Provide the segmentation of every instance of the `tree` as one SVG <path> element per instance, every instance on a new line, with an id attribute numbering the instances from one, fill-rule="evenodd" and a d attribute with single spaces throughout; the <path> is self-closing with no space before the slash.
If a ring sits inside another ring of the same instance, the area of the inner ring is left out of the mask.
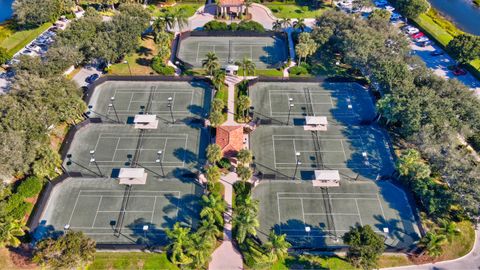
<path id="1" fill-rule="evenodd" d="M 201 218 L 209 217 L 207 218 L 215 221 L 215 222 L 218 226 L 222 226 L 223 224 L 223 213 L 225 212 L 226 208 L 226 203 L 220 194 L 216 194 L 212 193 L 212 194 L 202 196 L 202 202 L 203 208 L 200 213 Z"/>
<path id="2" fill-rule="evenodd" d="M 318 47 L 316 43 L 311 37 L 309 33 L 304 32 L 299 34 L 299 42 L 295 47 L 295 51 L 298 56 L 299 60 L 299 66 L 301 63 L 302 58 L 307 59 L 305 58 L 313 54 L 314 54 Z"/>
<path id="3" fill-rule="evenodd" d="M 480 58 L 480 37 L 468 34 L 462 34 L 455 37 L 448 43 L 447 48 L 453 58 L 454 57 L 460 64 L 466 64 L 476 59 Z"/>
<path id="4" fill-rule="evenodd" d="M 425 179 L 429 177 L 431 173 L 429 166 L 422 161 L 420 154 L 417 150 L 413 149 L 409 149 L 404 151 L 400 157 L 397 162 L 397 168 L 401 176 L 407 176 L 413 178 L 413 180 L 420 179 Z"/>
<path id="5" fill-rule="evenodd" d="M 417 18 L 420 14 L 427 12 L 429 8 L 429 3 L 425 0 L 396 0 L 395 4 L 400 13 L 407 17 L 408 18 L 413 19 Z"/>
<path id="6" fill-rule="evenodd" d="M 272 26 L 272 30 L 276 32 L 281 32 L 283 29 L 282 21 L 278 19 L 274 22 L 273 22 Z"/>
<path id="7" fill-rule="evenodd" d="M 352 3 L 352 9 L 356 9 L 361 10 L 364 8 L 373 6 L 373 5 L 372 1 L 368 0 L 353 0 Z"/>
<path id="8" fill-rule="evenodd" d="M 451 242 L 455 236 L 459 235 L 461 232 L 457 227 L 456 223 L 452 221 L 445 220 L 441 220 L 440 222 L 440 226 L 439 230 L 440 234 L 445 235 L 449 242 Z"/>
<path id="9" fill-rule="evenodd" d="M 93 262 L 96 250 L 95 248 L 96 242 L 84 235 L 83 232 L 77 232 L 70 231 L 56 239 L 50 238 L 43 240 L 36 245 L 36 249 L 34 254 L 33 261 L 41 265 L 55 269 L 65 269 L 84 268 Z"/>
<path id="10" fill-rule="evenodd" d="M 446 236 L 441 234 L 437 234 L 433 232 L 427 232 L 425 236 L 424 237 L 420 239 L 419 246 L 424 248 L 424 252 L 426 252 L 429 256 L 434 257 L 438 257 L 443 251 L 443 245 L 448 241 Z"/>
<path id="11" fill-rule="evenodd" d="M 219 181 L 221 176 L 221 173 L 218 167 L 219 166 L 213 165 L 212 166 L 208 166 L 206 170 L 206 177 L 209 183 L 215 183 Z"/>
<path id="12" fill-rule="evenodd" d="M 222 150 L 221 147 L 217 144 L 211 144 L 207 147 L 206 152 L 207 159 L 210 164 L 214 164 L 220 160 L 223 156 Z"/>
<path id="13" fill-rule="evenodd" d="M 6 48 L 2 47 L 0 47 L 0 65 L 6 64 L 11 58 L 11 57 Z"/>
<path id="14" fill-rule="evenodd" d="M 70 11 L 73 6 L 73 2 L 64 0 L 42 0 L 41 5 L 35 0 L 15 0 L 12 5 L 16 21 L 23 26 L 37 26 L 49 21 L 52 22 L 58 19 L 60 15 Z"/>
<path id="15" fill-rule="evenodd" d="M 201 225 L 198 229 L 197 233 L 203 238 L 207 241 L 215 241 L 215 239 L 223 232 L 221 232 L 213 219 L 202 219 L 201 224 Z"/>
<path id="16" fill-rule="evenodd" d="M 222 124 L 224 121 L 225 120 L 222 112 L 217 111 L 213 111 L 210 113 L 209 120 L 212 127 L 216 127 Z"/>
<path id="17" fill-rule="evenodd" d="M 237 174 L 239 178 L 243 181 L 245 181 L 249 180 L 252 176 L 252 170 L 248 167 L 242 166 L 244 165 L 239 165 L 237 168 Z"/>
<path id="18" fill-rule="evenodd" d="M 300 32 L 304 32 L 306 27 L 307 27 L 305 23 L 305 19 L 303 18 L 299 18 L 298 20 L 293 23 L 293 28 L 296 30 L 300 30 Z"/>
<path id="19" fill-rule="evenodd" d="M 281 261 L 285 259 L 285 258 L 288 254 L 288 250 L 291 246 L 291 244 L 290 243 L 286 241 L 286 234 L 278 235 L 272 230 L 268 236 L 268 240 L 263 246 L 266 251 L 270 253 L 273 258 L 277 261 Z"/>
<path id="20" fill-rule="evenodd" d="M 251 235 L 255 236 L 256 234 L 256 228 L 259 227 L 259 223 L 256 217 L 257 216 L 247 215 L 238 215 L 238 214 L 234 216 L 233 221 L 233 225 L 235 228 L 235 238 L 239 244 L 243 243 L 245 240 L 247 236 Z"/>
<path id="21" fill-rule="evenodd" d="M 215 111 L 222 112 L 225 107 L 225 105 L 222 99 L 216 98 L 214 98 L 211 103 L 211 107 L 212 111 Z"/>
<path id="22" fill-rule="evenodd" d="M 206 239 L 195 233 L 191 235 L 191 244 L 186 250 L 191 257 L 193 261 L 190 265 L 193 269 L 202 269 L 207 262 L 211 253 L 214 242 L 212 241 L 205 241 Z"/>
<path id="23" fill-rule="evenodd" d="M 248 109 L 249 109 L 251 105 L 251 101 L 249 97 L 245 95 L 242 95 L 238 98 L 237 103 L 237 108 L 238 112 L 242 117 L 244 119 L 246 118 Z"/>
<path id="24" fill-rule="evenodd" d="M 170 244 L 167 245 L 167 249 L 170 253 L 170 259 L 174 264 L 181 265 L 187 265 L 193 262 L 193 259 L 187 252 L 191 245 L 191 237 L 189 233 L 191 228 L 183 227 L 178 222 L 174 224 L 173 229 L 166 229 L 166 234 L 169 240 L 170 240 Z"/>
<path id="25" fill-rule="evenodd" d="M 226 78 L 226 74 L 225 71 L 218 69 L 217 69 L 213 71 L 212 77 L 211 79 L 214 86 L 217 90 L 220 90 L 224 84 L 225 78 Z"/>
<path id="26" fill-rule="evenodd" d="M 250 150 L 246 149 L 242 149 L 238 152 L 237 157 L 238 161 L 243 164 L 247 164 L 251 162 L 252 160 L 252 152 Z"/>
<path id="27" fill-rule="evenodd" d="M 371 269 L 376 268 L 379 257 L 384 251 L 384 244 L 383 237 L 373 231 L 369 225 L 362 226 L 358 224 L 356 226 L 351 228 L 349 232 L 345 233 L 343 237 L 344 243 L 348 245 L 347 258 L 352 265 L 356 267 L 361 267 L 364 269 Z"/>
<path id="28" fill-rule="evenodd" d="M 205 56 L 206 58 L 202 60 L 202 67 L 206 69 L 207 73 L 211 76 L 213 75 L 214 71 L 219 69 L 220 67 L 219 59 L 214 52 L 208 52 Z"/>
<path id="29" fill-rule="evenodd" d="M 245 11 L 245 15 L 246 15 L 250 14 L 248 13 L 248 9 L 252 6 L 253 2 L 253 0 L 246 0 L 244 1 Z"/>
<path id="30" fill-rule="evenodd" d="M 292 22 L 290 18 L 284 18 L 282 19 L 281 20 L 281 24 L 283 27 L 284 28 L 288 28 L 292 26 Z"/>
<path id="31" fill-rule="evenodd" d="M 32 170 L 35 175 L 41 178 L 45 178 L 52 179 L 59 174 L 56 170 L 56 168 L 60 167 L 62 161 L 60 156 L 58 152 L 54 151 L 49 147 L 45 145 L 39 148 L 37 152 L 37 159 L 33 162 L 32 166 Z"/>
<path id="32" fill-rule="evenodd" d="M 236 207 L 236 212 L 240 215 L 246 215 L 257 216 L 258 212 L 259 205 L 259 201 L 257 200 L 252 199 L 251 195 L 249 195 L 244 198 L 242 198 L 238 196 L 237 200 L 238 200 Z"/>
<path id="33" fill-rule="evenodd" d="M 246 57 L 244 57 L 241 61 L 234 63 L 237 65 L 243 70 L 243 75 L 246 80 L 246 75 L 254 74 L 255 72 L 256 65 L 255 64 L 252 60 Z"/>
<path id="34" fill-rule="evenodd" d="M 25 235 L 25 234 L 24 230 L 28 229 L 23 225 L 22 226 L 22 221 L 9 218 L 5 219 L 6 218 L 2 218 L 1 220 L 0 218 L 0 247 L 3 247 L 2 248 L 6 246 L 16 247 L 20 245 L 20 240 L 16 237 L 19 237 Z"/>

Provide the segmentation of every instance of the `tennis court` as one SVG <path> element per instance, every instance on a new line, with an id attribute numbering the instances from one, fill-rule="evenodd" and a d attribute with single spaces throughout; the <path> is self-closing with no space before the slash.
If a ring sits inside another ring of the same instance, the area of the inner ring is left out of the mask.
<path id="1" fill-rule="evenodd" d="M 201 132 L 199 128 L 183 125 L 172 125 L 158 129 L 141 131 L 134 129 L 129 125 L 107 124 L 89 124 L 76 133 L 64 163 L 65 168 L 70 172 L 79 172 L 82 176 L 99 177 L 115 177 L 120 167 L 129 167 L 133 163 L 140 167 L 145 167 L 154 175 L 159 177 L 164 175 L 175 176 L 180 172 L 194 168 L 199 158 L 198 154 L 204 146 L 201 141 Z"/>
<path id="2" fill-rule="evenodd" d="M 342 182 L 341 187 L 328 188 L 312 187 L 311 183 L 303 182 L 281 181 L 263 181 L 253 189 L 253 196 L 260 201 L 259 216 L 261 226 L 258 235 L 264 241 L 269 232 L 272 228 L 278 233 L 287 235 L 287 239 L 297 248 L 307 247 L 320 248 L 330 246 L 342 246 L 342 235 L 356 224 L 369 225 L 378 233 L 385 237 L 385 242 L 388 246 L 396 248 L 409 248 L 419 237 L 419 231 L 411 208 L 404 192 L 388 182 L 378 181 Z"/>
<path id="3" fill-rule="evenodd" d="M 215 53 L 218 58 L 221 65 L 232 64 L 246 57 L 255 63 L 257 69 L 273 68 L 287 60 L 287 43 L 282 38 L 275 36 L 191 36 L 181 40 L 178 53 L 178 58 L 196 68 L 202 68 L 202 61 L 207 53 L 211 52 Z"/>
<path id="4" fill-rule="evenodd" d="M 188 181 L 168 180 L 161 181 L 149 176 L 146 186 L 134 186 L 127 196 L 125 186 L 119 185 L 117 180 L 113 179 L 87 178 L 70 178 L 55 187 L 51 194 L 45 211 L 40 221 L 41 227 L 45 233 L 53 231 L 62 231 L 66 228 L 76 231 L 82 231 L 100 243 L 105 244 L 109 243 L 120 244 L 140 244 L 161 245 L 165 244 L 165 228 L 172 228 L 174 223 L 178 221 L 187 226 L 196 226 L 198 213 L 201 207 L 198 203 L 203 190 L 192 180 Z M 128 196 L 128 201 L 123 218 L 119 219 L 123 203 Z"/>
<path id="5" fill-rule="evenodd" d="M 97 87 L 89 102 L 90 111 L 88 113 L 90 117 L 101 117 L 103 121 L 116 122 L 131 122 L 136 114 L 156 114 L 160 121 L 166 123 L 174 121 L 179 121 L 189 117 L 204 117 L 209 110 L 206 100 L 210 100 L 210 87 L 205 83 L 200 81 L 184 82 L 171 81 L 159 82 L 128 82 L 108 81 Z"/>
<path id="6" fill-rule="evenodd" d="M 262 122 L 278 125 L 293 124 L 303 125 L 305 116 L 327 116 L 329 121 L 346 125 L 357 124 L 361 122 L 370 121 L 375 118 L 375 113 L 374 106 L 367 91 L 357 84 L 349 83 L 338 83 L 308 82 L 297 83 L 293 82 L 258 82 L 251 87 L 250 93 L 254 109 L 254 118 L 262 120 Z"/>

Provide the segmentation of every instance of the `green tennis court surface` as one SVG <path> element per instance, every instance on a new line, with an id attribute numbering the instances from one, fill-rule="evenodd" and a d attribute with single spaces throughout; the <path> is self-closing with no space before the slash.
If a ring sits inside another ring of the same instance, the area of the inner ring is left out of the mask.
<path id="1" fill-rule="evenodd" d="M 121 167 L 129 167 L 132 163 L 132 159 L 136 156 L 138 166 L 147 168 L 151 174 L 158 177 L 165 175 L 179 177 L 195 167 L 199 158 L 199 149 L 203 148 L 201 140 L 201 129 L 185 125 L 173 125 L 161 127 L 155 130 L 148 130 L 140 137 L 140 131 L 135 129 L 130 125 L 98 124 L 90 124 L 77 132 L 71 145 L 64 166 L 69 172 L 80 172 L 83 176 L 96 177 L 115 177 Z"/>
<path id="2" fill-rule="evenodd" d="M 135 115 L 145 113 L 148 108 L 148 114 L 156 114 L 161 122 L 171 122 L 173 117 L 175 121 L 182 120 L 189 117 L 204 117 L 209 110 L 208 103 L 204 101 L 209 99 L 210 87 L 205 83 L 200 81 L 186 82 L 130 82 L 108 81 L 97 87 L 89 102 L 89 106 L 92 110 L 88 113 L 90 117 L 100 117 L 105 121 L 114 122 L 120 120 L 120 122 L 131 122 Z M 146 107 L 150 100 L 150 108 Z"/>
<path id="3" fill-rule="evenodd" d="M 272 228 L 278 233 L 283 233 L 287 235 L 287 239 L 295 248 L 310 247 L 319 248 L 329 246 L 342 246 L 341 236 L 356 224 L 369 225 L 378 233 L 385 236 L 385 242 L 388 246 L 396 248 L 409 248 L 419 237 L 419 232 L 412 211 L 406 198 L 404 192 L 387 182 L 380 181 L 376 182 L 365 181 L 357 182 L 343 182 L 340 187 L 325 189 L 318 187 L 312 187 L 311 183 L 306 182 L 270 181 L 264 181 L 253 189 L 254 198 L 260 200 L 259 219 L 261 225 L 258 234 L 263 241 Z"/>
<path id="4" fill-rule="evenodd" d="M 69 178 L 57 186 L 51 194 L 47 207 L 41 220 L 40 230 L 36 233 L 51 233 L 51 231 L 62 231 L 67 223 L 70 229 L 76 231 L 82 231 L 99 243 L 130 244 L 150 244 L 161 245 L 165 244 L 165 228 L 172 228 L 175 222 L 180 222 L 186 226 L 196 226 L 198 213 L 201 207 L 198 203 L 203 189 L 191 181 L 166 180 L 162 181 L 149 177 L 145 186 L 134 186 L 130 194 L 129 199 L 121 229 L 116 225 L 124 197 L 125 189 L 124 185 L 119 185 L 117 179 Z M 143 230 L 145 225 L 149 226 L 148 231 Z M 115 229 L 121 233 L 115 235 Z"/>
<path id="5" fill-rule="evenodd" d="M 251 60 L 256 64 L 256 68 L 261 69 L 272 68 L 282 63 L 287 60 L 287 44 L 283 39 L 276 37 L 244 37 L 222 36 L 191 36 L 181 41 L 178 53 L 178 58 L 196 68 L 201 68 L 203 59 L 208 52 L 214 52 L 220 60 L 220 64 L 223 65 L 240 61 L 245 57 Z"/>
<path id="6" fill-rule="evenodd" d="M 357 84 L 349 83 L 323 83 L 319 82 L 313 83 L 294 83 L 284 82 L 280 83 L 272 82 L 259 82 L 251 87 L 250 93 L 254 110 L 254 118 L 277 125 L 285 124 L 288 122 L 302 125 L 306 115 L 326 116 L 330 121 L 337 122 L 344 125 L 357 124 L 361 122 L 370 121 L 375 118 L 374 106 L 367 91 Z"/>

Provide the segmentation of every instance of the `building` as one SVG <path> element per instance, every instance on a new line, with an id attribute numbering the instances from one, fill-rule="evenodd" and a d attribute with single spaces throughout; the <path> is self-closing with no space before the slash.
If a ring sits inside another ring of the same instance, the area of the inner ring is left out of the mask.
<path id="1" fill-rule="evenodd" d="M 216 143 L 220 146 L 225 157 L 234 157 L 240 150 L 244 148 L 244 141 L 243 126 L 220 126 L 216 128 Z"/>
<path id="2" fill-rule="evenodd" d="M 231 14 L 237 16 L 242 13 L 243 13 L 244 1 L 245 0 L 219 0 L 218 5 L 218 13 L 217 11 L 218 16 L 225 16 Z"/>

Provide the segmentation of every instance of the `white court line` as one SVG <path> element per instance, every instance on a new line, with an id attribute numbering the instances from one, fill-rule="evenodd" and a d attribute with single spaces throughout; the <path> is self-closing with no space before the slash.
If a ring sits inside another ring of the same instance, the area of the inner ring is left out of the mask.
<path id="1" fill-rule="evenodd" d="M 342 151 L 344 155 L 345 161 L 347 161 L 347 158 L 343 142 L 343 140 L 340 140 L 341 145 L 342 147 Z"/>
<path id="2" fill-rule="evenodd" d="M 309 216 L 311 215 L 312 216 L 321 215 L 326 215 L 324 216 L 328 215 L 343 216 L 356 216 L 359 214 L 353 213 L 307 213 L 303 214 Z"/>
<path id="3" fill-rule="evenodd" d="M 302 213 L 303 220 L 304 224 L 306 224 L 305 217 L 305 213 L 304 209 L 303 198 L 300 198 Z"/>
<path id="4" fill-rule="evenodd" d="M 198 62 L 199 55 L 200 49 L 200 43 L 197 43 L 197 47 L 196 58 L 195 62 Z M 214 53 L 215 51 L 215 46 L 214 48 Z"/>
<path id="5" fill-rule="evenodd" d="M 131 104 L 133 99 L 134 93 L 135 92 L 132 92 L 130 98 L 130 100 L 128 104 L 127 110 L 130 110 Z"/>
<path id="6" fill-rule="evenodd" d="M 95 223 L 97 216 L 99 212 L 100 206 L 102 202 L 103 198 L 103 196 L 101 196 L 97 207 L 96 213 L 94 219 L 92 223 L 92 226 L 90 227 L 94 228 Z"/>
<path id="7" fill-rule="evenodd" d="M 155 213 L 155 209 L 157 200 L 157 196 L 155 196 L 155 198 L 152 211 L 151 218 L 150 222 L 153 223 L 153 218 Z"/>
<path id="8" fill-rule="evenodd" d="M 121 139 L 122 138 L 117 138 L 117 142 L 114 152 L 112 156 L 112 161 L 111 159 L 112 163 L 115 159 L 116 153 L 118 149 L 119 151 L 118 147 L 119 143 Z"/>
<path id="9" fill-rule="evenodd" d="M 359 209 L 358 203 L 356 197 L 355 199 L 355 203 L 359 218 L 360 224 L 362 227 L 363 225 L 363 223 Z"/>
<path id="10" fill-rule="evenodd" d="M 377 198 L 382 214 L 384 220 L 386 220 L 384 211 L 383 207 L 381 203 L 381 201 L 378 194 L 377 193 Z M 409 203 L 407 199 L 407 203 L 409 206 Z M 412 213 L 413 215 L 413 212 Z"/>
<path id="11" fill-rule="evenodd" d="M 338 197 L 340 198 L 330 198 L 330 200 L 351 200 L 355 199 L 360 200 L 366 200 L 375 201 L 378 199 L 374 198 L 350 198 L 346 197 L 344 198 Z M 311 198 L 293 197 L 282 197 L 284 198 L 280 198 L 280 200 L 296 200 L 300 199 L 317 200 L 323 200 L 323 198 Z"/>
<path id="12" fill-rule="evenodd" d="M 364 194 L 371 195 L 377 195 L 378 197 L 378 193 L 367 193 L 351 192 L 333 193 L 329 192 L 329 194 L 346 194 L 353 195 L 357 194 L 366 195 Z M 322 195 L 321 193 L 307 192 L 277 192 L 277 194 L 309 194 Z"/>
<path id="13" fill-rule="evenodd" d="M 80 196 L 81 191 L 81 189 L 77 195 L 77 197 L 73 208 L 68 222 L 67 224 L 71 224 L 71 219 L 72 221 L 73 215 L 75 210 Z"/>
<path id="14" fill-rule="evenodd" d="M 150 213 L 153 211 L 147 210 L 149 211 L 145 210 L 146 211 L 142 210 L 126 210 L 122 212 L 129 213 Z M 98 213 L 117 213 L 121 211 L 115 210 L 99 210 Z"/>

